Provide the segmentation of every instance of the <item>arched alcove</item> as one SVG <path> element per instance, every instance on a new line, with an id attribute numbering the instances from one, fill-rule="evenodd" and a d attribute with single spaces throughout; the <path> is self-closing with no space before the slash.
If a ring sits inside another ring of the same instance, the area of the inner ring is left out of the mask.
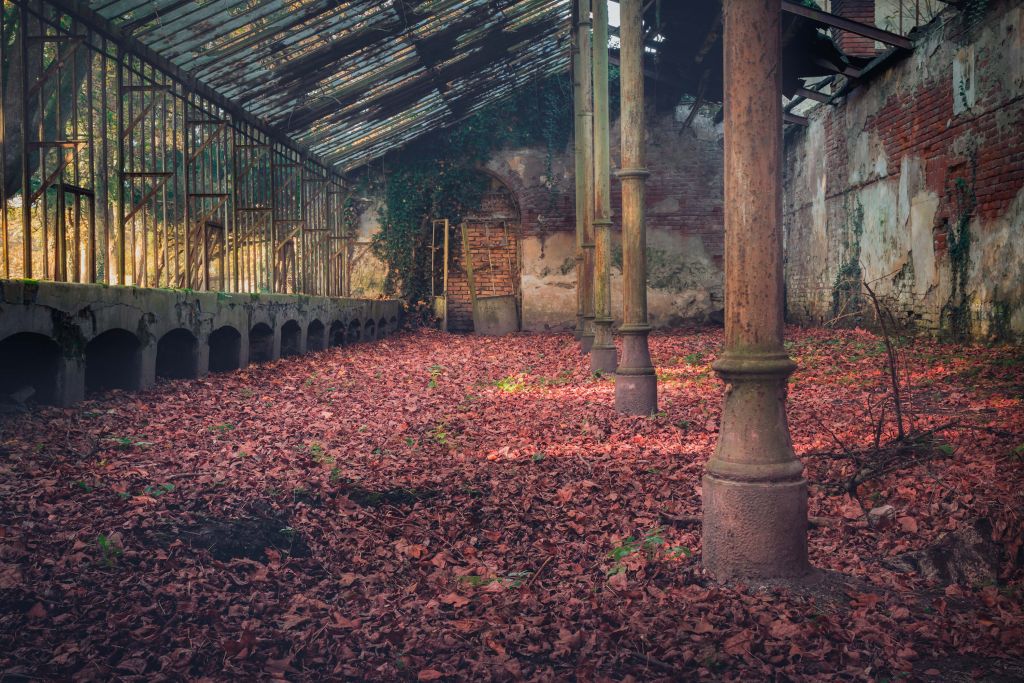
<path id="1" fill-rule="evenodd" d="M 346 334 L 346 326 L 342 321 L 336 320 L 331 325 L 329 333 L 329 345 L 332 347 L 339 346 L 343 346 L 347 343 Z"/>
<path id="2" fill-rule="evenodd" d="M 323 350 L 326 346 L 325 331 L 325 325 L 320 321 L 315 319 L 309 323 L 307 330 L 307 341 L 306 348 L 307 352 Z"/>
<path id="3" fill-rule="evenodd" d="M 375 323 L 371 318 L 363 323 L 362 334 L 362 341 L 372 341 L 376 340 L 376 327 Z"/>
<path id="4" fill-rule="evenodd" d="M 380 339 L 386 337 L 391 331 L 385 318 L 381 318 L 377 323 L 377 338 Z"/>
<path id="5" fill-rule="evenodd" d="M 137 389 L 141 383 L 141 345 L 136 335 L 123 329 L 112 329 L 101 334 L 89 342 L 86 347 L 86 391 L 91 392 L 112 389 Z"/>
<path id="6" fill-rule="evenodd" d="M 251 328 L 249 335 L 249 363 L 262 363 L 273 359 L 273 350 L 274 334 L 272 328 L 268 325 L 264 323 L 258 323 Z"/>
<path id="7" fill-rule="evenodd" d="M 241 344 L 241 336 L 238 330 L 230 326 L 223 326 L 212 332 L 208 338 L 209 350 L 209 372 L 225 372 L 235 370 L 240 367 Z"/>
<path id="8" fill-rule="evenodd" d="M 195 378 L 198 374 L 198 341 L 192 331 L 182 328 L 169 331 L 162 336 L 158 343 L 156 363 L 156 376 L 174 379 Z"/>
<path id="9" fill-rule="evenodd" d="M 359 320 L 353 320 L 349 323 L 347 337 L 347 344 L 353 344 L 358 343 L 361 339 L 361 326 Z"/>
<path id="10" fill-rule="evenodd" d="M 60 347 L 53 339 L 40 334 L 24 332 L 8 336 L 0 342 L 0 396 L 7 396 L 30 386 L 34 392 L 30 398 L 40 403 L 53 403 L 56 396 L 60 357 Z"/>
<path id="11" fill-rule="evenodd" d="M 298 322 L 294 320 L 290 320 L 285 322 L 281 329 L 281 350 L 280 354 L 282 358 L 299 355 L 301 351 L 301 328 Z"/>

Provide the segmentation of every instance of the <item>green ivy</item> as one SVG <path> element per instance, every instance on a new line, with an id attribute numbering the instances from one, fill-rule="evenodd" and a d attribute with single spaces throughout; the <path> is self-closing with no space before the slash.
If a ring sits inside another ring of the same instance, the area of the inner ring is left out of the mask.
<path id="1" fill-rule="evenodd" d="M 947 244 L 952 274 L 952 286 L 949 300 L 944 307 L 944 316 L 947 322 L 949 331 L 954 339 L 961 341 L 968 339 L 971 331 L 970 316 L 970 299 L 967 291 L 971 248 L 970 222 L 977 204 L 976 187 L 976 156 L 971 156 L 971 179 L 957 178 L 954 182 L 955 198 L 957 209 L 954 223 L 947 223 Z"/>
<path id="2" fill-rule="evenodd" d="M 858 198 L 856 206 L 850 217 L 847 227 L 847 234 L 852 233 L 852 240 L 848 241 L 847 246 L 849 256 L 840 267 L 837 273 L 832 287 L 833 309 L 833 315 L 838 316 L 845 311 L 852 312 L 861 310 L 863 303 L 861 294 L 862 280 L 862 271 L 860 262 L 861 252 L 861 240 L 863 233 L 864 211 L 863 205 Z"/>

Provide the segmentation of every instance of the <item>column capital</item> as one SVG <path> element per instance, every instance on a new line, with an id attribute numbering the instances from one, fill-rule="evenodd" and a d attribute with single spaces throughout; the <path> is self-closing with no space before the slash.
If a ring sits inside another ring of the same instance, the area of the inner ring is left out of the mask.
<path id="1" fill-rule="evenodd" d="M 621 335 L 646 335 L 653 329 L 651 325 L 647 324 L 633 324 L 625 323 L 618 328 L 618 333 Z"/>
<path id="2" fill-rule="evenodd" d="M 599 218 L 595 218 L 591 223 L 596 227 L 613 226 L 613 221 L 608 217 L 603 217 Z"/>
<path id="3" fill-rule="evenodd" d="M 795 362 L 791 360 L 785 351 L 771 352 L 747 352 L 728 350 L 712 364 L 712 368 L 715 372 L 728 381 L 735 379 L 741 381 L 778 380 L 789 376 L 797 367 Z"/>
<path id="4" fill-rule="evenodd" d="M 621 168 L 614 174 L 620 179 L 625 179 L 636 178 L 645 179 L 650 176 L 650 171 L 646 168 L 639 167 L 635 168 Z"/>

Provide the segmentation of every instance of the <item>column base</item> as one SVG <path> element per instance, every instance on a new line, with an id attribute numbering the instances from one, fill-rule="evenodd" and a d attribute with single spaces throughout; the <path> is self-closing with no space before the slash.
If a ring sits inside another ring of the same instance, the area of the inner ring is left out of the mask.
<path id="1" fill-rule="evenodd" d="M 646 374 L 631 374 L 623 373 L 620 368 L 620 372 L 616 374 L 615 397 L 615 409 L 624 414 L 638 416 L 650 416 L 658 411 L 657 400 L 657 377 L 653 372 Z"/>
<path id="2" fill-rule="evenodd" d="M 592 347 L 590 354 L 591 368 L 592 373 L 612 374 L 616 371 L 617 365 L 617 349 L 613 346 L 608 347 Z"/>
<path id="3" fill-rule="evenodd" d="M 710 575 L 717 580 L 771 579 L 796 579 L 808 576 L 812 572 L 807 557 L 807 483 L 803 478 L 780 481 L 747 481 L 706 474 L 703 478 L 703 507 L 702 552 L 703 564 Z"/>
<path id="4" fill-rule="evenodd" d="M 594 336 L 592 333 L 583 333 L 580 338 L 580 347 L 581 355 L 586 355 L 590 354 L 593 346 Z"/>

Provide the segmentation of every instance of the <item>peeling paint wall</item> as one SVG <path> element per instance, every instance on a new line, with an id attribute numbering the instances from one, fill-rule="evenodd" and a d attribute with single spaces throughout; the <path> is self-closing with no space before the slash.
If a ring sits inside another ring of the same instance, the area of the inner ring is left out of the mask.
<path id="1" fill-rule="evenodd" d="M 648 294 L 651 323 L 658 327 L 675 325 L 685 321 L 701 321 L 723 308 L 722 268 L 724 243 L 722 200 L 722 129 L 705 116 L 697 116 L 689 128 L 683 129 L 687 109 L 649 122 L 647 139 L 648 169 L 652 172 L 647 184 L 647 215 L 649 282 Z M 515 193 L 522 211 L 522 326 L 528 330 L 571 329 L 576 325 L 574 163 L 572 146 L 548 160 L 546 150 L 536 148 L 503 150 L 488 162 L 487 168 Z M 621 323 L 622 292 L 620 234 L 621 226 L 621 188 L 615 176 L 620 150 L 618 123 L 611 123 L 613 254 L 612 284 L 614 316 Z"/>
<path id="2" fill-rule="evenodd" d="M 952 312 L 961 300 L 954 290 L 954 260 L 950 249 L 961 215 L 968 215 L 966 310 L 968 334 L 978 339 L 1024 335 L 1024 74 L 1024 10 L 1018 1 L 994 0 L 981 23 L 969 28 L 956 10 L 944 11 L 919 37 L 914 53 L 854 90 L 834 106 L 822 105 L 810 111 L 807 129 L 791 128 L 786 139 L 784 216 L 786 247 L 787 314 L 791 320 L 816 324 L 847 313 L 855 323 L 863 312 L 844 308 L 838 285 L 845 267 L 853 261 L 862 265 L 865 277 L 904 322 L 933 332 L 950 331 Z"/>
<path id="3" fill-rule="evenodd" d="M 699 114 L 687 129 L 682 124 L 690 111 L 685 108 L 649 122 L 647 141 L 648 167 L 652 174 L 647 183 L 647 215 L 649 282 L 648 295 L 651 324 L 657 327 L 673 326 L 686 321 L 703 321 L 723 309 L 723 264 L 724 246 L 722 129 L 707 116 Z M 520 209 L 520 281 L 522 326 L 524 330 L 569 330 L 576 325 L 574 157 L 571 142 L 568 148 L 550 156 L 544 148 L 503 149 L 487 162 L 486 169 L 511 191 Z M 618 167 L 620 141 L 617 120 L 611 126 L 612 183 L 611 188 L 614 254 L 612 273 L 613 313 L 621 323 L 622 289 L 620 236 L 621 226 L 621 187 L 614 174 Z M 357 256 L 353 258 L 352 296 L 374 297 L 383 284 L 384 266 L 370 254 L 359 254 L 357 245 Z M 362 212 L 359 241 L 368 240 L 379 227 L 377 203 Z"/>

